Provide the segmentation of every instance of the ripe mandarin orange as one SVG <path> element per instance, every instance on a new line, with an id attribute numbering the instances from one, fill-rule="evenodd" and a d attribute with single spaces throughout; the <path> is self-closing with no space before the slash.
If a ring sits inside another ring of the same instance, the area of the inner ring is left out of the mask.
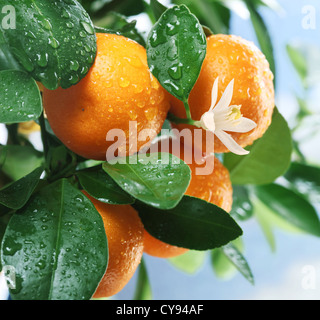
<path id="1" fill-rule="evenodd" d="M 119 148 L 123 155 L 128 155 L 138 151 L 133 147 L 129 147 L 129 121 L 137 121 L 137 132 L 139 140 L 137 146 L 138 150 L 147 142 L 155 137 L 160 131 L 169 109 L 169 100 L 166 92 L 152 75 L 147 64 L 146 50 L 138 43 L 125 37 L 112 34 L 103 34 L 97 33 L 97 55 L 94 63 L 85 78 L 75 85 L 67 89 L 59 88 L 53 91 L 43 88 L 43 95 L 44 108 L 49 122 L 55 135 L 72 151 L 85 158 L 99 160 L 106 160 L 106 152 L 108 147 L 115 143 L 116 138 L 106 141 L 107 133 L 113 129 L 120 129 L 124 132 L 126 140 Z"/>
<path id="2" fill-rule="evenodd" d="M 191 180 L 185 194 L 191 196 L 201 199 L 214 204 L 229 212 L 231 211 L 233 199 L 232 197 L 233 191 L 229 173 L 227 169 L 223 165 L 213 154 L 202 158 L 202 161 L 200 161 L 202 154 L 194 154 L 200 151 L 188 145 L 181 145 L 179 150 L 176 150 L 173 146 L 170 138 L 170 143 L 165 145 L 170 147 L 168 149 L 162 148 L 164 152 L 170 152 L 186 162 L 191 170 Z M 188 249 L 170 245 L 159 240 L 152 236 L 145 230 L 144 252 L 155 257 L 166 258 L 174 257 L 186 253 Z M 205 166 L 206 161 L 214 161 L 214 169 L 212 173 L 208 174 L 198 174 L 197 169 Z"/>
<path id="3" fill-rule="evenodd" d="M 270 125 L 274 106 L 274 94 L 273 75 L 269 68 L 269 64 L 262 52 L 251 42 L 244 39 L 238 36 L 217 34 L 219 35 L 212 35 L 207 38 L 207 52 L 201 70 L 199 77 L 189 96 L 189 103 L 191 115 L 193 120 L 200 120 L 201 116 L 210 109 L 211 101 L 211 92 L 215 79 L 219 76 L 218 95 L 218 102 L 228 85 L 234 78 L 234 90 L 231 105 L 240 105 L 242 115 L 254 121 L 257 125 L 255 129 L 245 133 L 231 133 L 231 135 L 238 144 L 243 148 L 251 144 L 257 139 L 261 137 Z M 182 118 L 186 117 L 185 109 L 181 101 L 170 95 L 171 111 L 176 116 Z M 225 153 L 230 151 L 214 136 L 214 151 L 218 153 Z M 180 130 L 187 128 L 194 130 L 194 126 L 182 124 L 173 125 Z M 204 142 L 201 150 L 206 150 Z"/>
<path id="4" fill-rule="evenodd" d="M 92 298 L 103 298 L 112 296 L 121 291 L 132 277 L 141 261 L 144 244 L 144 228 L 136 210 L 131 205 L 112 205 L 103 203 L 95 199 L 83 191 L 83 192 L 93 204 L 102 217 L 108 241 L 109 257 L 107 269 Z"/>

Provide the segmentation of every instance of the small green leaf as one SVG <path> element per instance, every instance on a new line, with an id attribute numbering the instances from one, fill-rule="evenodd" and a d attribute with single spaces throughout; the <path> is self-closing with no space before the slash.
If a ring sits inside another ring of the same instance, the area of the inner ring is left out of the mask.
<path id="1" fill-rule="evenodd" d="M 316 236 L 320 236 L 320 222 L 315 208 L 301 196 L 295 192 L 280 185 L 274 184 L 268 184 L 270 185 L 259 186 L 255 186 L 254 191 L 257 197 L 276 214 L 290 224 L 305 232 Z"/>
<path id="2" fill-rule="evenodd" d="M 201 251 L 190 250 L 185 253 L 181 255 L 172 258 L 168 258 L 168 261 L 175 267 L 181 271 L 182 271 L 188 274 L 193 274 L 199 270 L 201 266 L 203 266 L 205 258 L 206 258 L 206 252 L 202 251 Z"/>
<path id="3" fill-rule="evenodd" d="M 133 205 L 139 213 L 141 219 L 146 229 L 151 235 L 164 242 L 176 246 L 194 250 L 204 250 L 213 249 L 224 245 L 242 235 L 242 230 L 229 214 L 219 207 L 198 198 L 188 196 L 184 196 L 180 202 L 175 208 L 168 210 L 162 210 L 137 202 Z"/>
<path id="4" fill-rule="evenodd" d="M 0 204 L 12 209 L 20 209 L 26 204 L 39 182 L 39 180 L 44 169 L 40 167 L 36 169 L 26 176 L 21 179 L 10 184 L 3 189 L 0 190 Z"/>
<path id="5" fill-rule="evenodd" d="M 230 243 L 221 248 L 221 249 L 223 253 L 227 258 L 236 268 L 251 284 L 254 284 L 254 278 L 251 270 L 246 260 L 240 251 L 236 246 Z"/>
<path id="6" fill-rule="evenodd" d="M 9 265 L 14 267 L 16 283 L 14 288 L 10 289 L 10 294 L 13 300 L 87 300 L 91 298 L 106 270 L 108 255 L 107 239 L 102 219 L 89 199 L 64 179 L 56 182 L 42 189 L 32 197 L 27 206 L 12 216 L 7 227 L 3 238 L 1 250 L 1 259 L 2 265 Z"/>
<path id="7" fill-rule="evenodd" d="M 137 20 L 129 21 L 128 21 L 127 17 L 115 12 L 110 12 L 108 15 L 108 21 L 110 21 L 105 28 L 95 26 L 95 29 L 97 33 L 108 33 L 121 35 L 133 40 L 145 47 L 146 45 L 144 37 L 142 36 L 136 27 Z"/>
<path id="8" fill-rule="evenodd" d="M 262 52 L 263 52 L 270 65 L 270 68 L 273 74 L 276 75 L 276 67 L 274 53 L 273 45 L 269 31 L 261 15 L 257 10 L 256 5 L 249 0 L 244 0 L 250 13 L 250 16 L 253 27 Z"/>
<path id="9" fill-rule="evenodd" d="M 310 198 L 311 200 L 318 201 L 320 198 L 320 167 L 318 167 L 306 164 L 302 164 L 297 162 L 292 162 L 290 167 L 288 171 L 286 172 L 285 177 L 288 181 L 290 181 L 295 188 L 302 194 L 307 198 Z"/>
<path id="10" fill-rule="evenodd" d="M 150 7 L 154 16 L 157 21 L 161 16 L 168 8 L 158 1 L 156 0 L 150 0 Z"/>
<path id="11" fill-rule="evenodd" d="M 276 252 L 276 241 L 274 233 L 274 226 L 277 225 L 277 214 L 276 214 L 266 205 L 259 199 L 256 196 L 253 202 L 254 208 L 254 214 L 257 221 L 262 230 L 264 236 L 272 252 Z"/>
<path id="12" fill-rule="evenodd" d="M 110 204 L 131 204 L 135 201 L 129 194 L 119 187 L 117 183 L 103 170 L 101 165 L 79 171 L 76 174 L 79 179 L 80 183 L 86 192 L 93 197 L 102 202 Z"/>
<path id="13" fill-rule="evenodd" d="M 272 183 L 277 178 L 283 175 L 287 170 L 291 162 L 292 144 L 291 132 L 285 120 L 276 108 L 274 112 L 271 125 L 262 137 L 254 142 L 254 144 L 246 149 L 251 152 L 245 156 L 240 156 L 229 153 L 224 155 L 224 163 L 230 173 L 230 177 L 233 183 L 239 185 L 252 184 L 256 185 Z"/>
<path id="14" fill-rule="evenodd" d="M 286 47 L 288 55 L 291 61 L 301 80 L 304 86 L 307 86 L 308 68 L 308 64 L 304 55 L 298 49 L 293 46 L 289 44 Z"/>
<path id="15" fill-rule="evenodd" d="M 233 217 L 237 220 L 243 220 L 241 221 L 247 220 L 252 217 L 253 213 L 253 207 L 250 199 L 248 190 L 243 186 L 239 186 L 235 185 L 233 187 L 233 200 L 232 209 L 230 213 L 232 217 Z"/>
<path id="16" fill-rule="evenodd" d="M 6 159 L 3 165 L 2 169 L 4 173 L 13 180 L 15 181 L 20 179 L 28 174 L 32 171 L 39 167 L 43 164 L 43 154 L 37 150 L 30 146 L 9 145 L 5 146 L 0 146 L 0 155 L 2 152 L 6 152 Z"/>
<path id="17" fill-rule="evenodd" d="M 191 174 L 189 166 L 181 160 L 169 153 L 152 153 L 149 155 L 144 154 L 134 155 L 123 159 L 125 163 L 116 163 L 114 164 L 106 162 L 103 164 L 103 168 L 107 173 L 119 186 L 133 197 L 149 205 L 163 209 L 169 209 L 175 207 L 180 201 L 188 187 L 191 178 Z"/>
<path id="18" fill-rule="evenodd" d="M 7 0 L 5 5 L 10 5 L 15 8 L 16 20 L 15 28 L 4 29 L 0 24 L 0 30 L 3 34 L 5 43 L 12 55 L 19 64 L 21 68 L 30 74 L 35 80 L 40 81 L 43 85 L 49 89 L 55 89 L 59 86 L 67 88 L 79 82 L 87 73 L 94 61 L 96 53 L 96 39 L 93 24 L 88 14 L 76 0 L 61 0 L 52 5 L 51 1 L 29 0 L 20 0 L 18 6 L 16 0 Z"/>
<path id="19" fill-rule="evenodd" d="M 206 38 L 201 25 L 198 20 L 189 10 L 184 4 L 180 6 L 175 6 L 165 11 L 150 32 L 147 41 L 147 54 L 149 67 L 151 71 L 165 89 L 180 100 L 186 102 L 189 96 L 190 92 L 199 76 L 202 64 L 206 54 Z"/>
<path id="20" fill-rule="evenodd" d="M 37 119 L 42 114 L 42 102 L 39 89 L 36 83 L 27 73 L 16 70 L 5 70 L 0 72 L 0 123 L 15 123 L 24 122 Z"/>
<path id="21" fill-rule="evenodd" d="M 152 298 L 152 292 L 150 282 L 148 277 L 146 265 L 143 258 L 142 258 L 141 262 L 139 266 L 137 283 L 136 290 L 134 296 L 134 300 L 151 300 Z"/>

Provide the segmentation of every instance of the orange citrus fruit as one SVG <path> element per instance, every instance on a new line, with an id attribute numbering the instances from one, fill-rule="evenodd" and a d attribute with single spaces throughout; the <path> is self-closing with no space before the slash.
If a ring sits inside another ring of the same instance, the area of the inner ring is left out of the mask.
<path id="1" fill-rule="evenodd" d="M 114 129 L 120 129 L 125 138 L 119 144 L 118 152 L 114 155 L 128 155 L 138 151 L 144 145 L 150 141 L 159 133 L 166 118 L 169 107 L 169 101 L 167 93 L 153 76 L 148 68 L 146 50 L 138 43 L 125 37 L 112 34 L 103 34 L 97 33 L 97 55 L 94 63 L 85 78 L 75 85 L 67 89 L 59 88 L 53 91 L 43 88 L 43 102 L 47 118 L 54 133 L 70 150 L 85 158 L 97 160 L 106 160 L 106 150 L 117 141 L 118 133 L 106 141 L 107 133 Z M 132 132 L 129 125 L 129 121 L 136 121 L 136 126 L 138 142 L 136 147 L 129 145 L 129 136 Z"/>
<path id="2" fill-rule="evenodd" d="M 256 47 L 254 43 L 246 40 L 238 36 L 218 34 L 207 37 L 207 52 L 201 70 L 199 77 L 189 96 L 189 104 L 192 120 L 199 120 L 203 114 L 209 110 L 211 103 L 211 92 L 215 79 L 219 76 L 218 95 L 218 102 L 228 85 L 234 78 L 234 87 L 231 105 L 241 105 L 240 109 L 243 116 L 252 120 L 257 124 L 256 128 L 246 133 L 230 133 L 234 140 L 243 148 L 251 144 L 257 139 L 261 137 L 270 125 L 274 106 L 274 94 L 273 75 L 270 69 L 269 64 L 262 52 Z M 186 118 L 186 113 L 182 102 L 174 97 L 170 95 L 171 111 L 176 116 L 182 118 Z M 230 151 L 221 143 L 221 141 L 214 136 L 214 151 L 218 153 L 225 153 Z M 180 130 L 187 128 L 194 130 L 194 126 L 182 124 L 178 124 L 173 126 Z M 204 142 L 201 150 L 206 150 Z"/>
<path id="3" fill-rule="evenodd" d="M 83 191 L 83 192 L 93 204 L 102 217 L 108 241 L 109 256 L 107 269 L 92 298 L 103 298 L 113 296 L 122 290 L 132 277 L 141 261 L 143 253 L 144 241 L 144 230 L 143 225 L 135 209 L 129 205 L 112 205 L 103 203 L 95 199 Z"/>
<path id="4" fill-rule="evenodd" d="M 191 171 L 191 178 L 190 183 L 185 193 L 187 195 L 202 199 L 218 206 L 228 212 L 231 211 L 233 199 L 233 190 L 229 172 L 217 158 L 213 155 L 207 156 L 202 158 L 202 161 L 200 161 L 202 154 L 195 154 L 200 151 L 186 144 L 180 146 L 180 150 L 174 150 L 171 138 L 170 143 L 165 145 L 169 147 L 167 151 L 165 147 L 162 147 L 163 152 L 169 152 L 183 160 L 187 163 Z M 169 258 L 181 255 L 187 252 L 188 249 L 170 245 L 152 236 L 145 230 L 144 252 L 155 257 L 165 258 Z M 204 167 L 207 161 L 214 161 L 214 169 L 212 173 L 208 174 L 198 174 L 197 169 Z M 162 141 L 158 144 L 161 145 Z M 197 162 L 194 160 L 198 159 Z"/>

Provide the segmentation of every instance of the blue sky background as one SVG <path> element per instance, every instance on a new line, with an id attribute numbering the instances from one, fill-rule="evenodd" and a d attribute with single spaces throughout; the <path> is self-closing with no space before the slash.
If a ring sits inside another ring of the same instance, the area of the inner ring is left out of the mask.
<path id="1" fill-rule="evenodd" d="M 320 299 L 320 239 L 307 235 L 297 235 L 275 228 L 276 251 L 272 252 L 258 224 L 254 220 L 241 224 L 244 232 L 243 240 L 245 247 L 244 254 L 251 268 L 255 278 L 255 285 L 253 286 L 239 274 L 228 280 L 222 280 L 216 277 L 211 267 L 209 257 L 205 261 L 202 267 L 194 275 L 189 275 L 177 270 L 165 260 L 148 256 L 144 256 L 151 284 L 154 299 L 188 299 L 199 300 L 276 299 Z M 263 9 L 261 12 L 268 26 L 273 42 L 275 53 L 277 72 L 277 89 L 276 93 L 277 105 L 283 115 L 290 121 L 296 110 L 297 106 L 293 93 L 303 94 L 300 81 L 288 58 L 285 44 L 300 41 L 320 48 L 320 2 L 316 0 L 278 0 L 284 11 L 284 15 L 280 15 L 268 9 Z M 242 19 L 236 15 L 232 17 L 232 33 L 253 41 L 257 43 L 250 21 Z M 303 14 L 301 9 L 307 5 L 312 5 L 316 10 L 316 30 L 307 30 L 302 27 Z M 114 298 L 121 299 L 132 299 L 137 277 L 134 277 L 123 291 Z M 306 270 L 313 270 L 314 288 L 306 289 L 303 285 L 306 278 Z M 305 150 L 314 161 L 320 160 L 313 150 L 320 148 L 308 145 Z M 310 94 L 315 102 L 320 100 L 314 97 L 319 97 L 319 86 Z M 313 104 L 316 112 L 320 113 L 320 106 Z"/>

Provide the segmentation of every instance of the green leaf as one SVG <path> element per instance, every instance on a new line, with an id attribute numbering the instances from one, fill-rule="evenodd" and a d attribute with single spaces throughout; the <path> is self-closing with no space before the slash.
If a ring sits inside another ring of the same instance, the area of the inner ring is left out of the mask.
<path id="1" fill-rule="evenodd" d="M 196 15 L 200 22 L 206 25 L 216 34 L 229 34 L 230 10 L 219 1 L 213 0 L 175 0 L 173 2 L 176 4 L 185 4 L 189 8 L 192 13 Z"/>
<path id="2" fill-rule="evenodd" d="M 272 252 L 276 252 L 276 241 L 273 228 L 277 223 L 276 219 L 277 215 L 265 204 L 260 200 L 256 197 L 253 203 L 254 207 L 254 214 L 257 221 L 261 228 L 267 242 Z"/>
<path id="3" fill-rule="evenodd" d="M 39 180 L 44 169 L 40 167 L 36 169 L 26 176 L 21 179 L 10 184 L 4 188 L 0 190 L 0 204 L 12 209 L 19 209 L 23 207 L 28 201 L 39 182 Z"/>
<path id="4" fill-rule="evenodd" d="M 158 1 L 156 0 L 150 0 L 150 7 L 154 16 L 157 21 L 161 16 L 168 8 Z"/>
<path id="5" fill-rule="evenodd" d="M 188 187 L 191 177 L 191 172 L 189 166 L 181 160 L 169 153 L 151 153 L 150 155 L 142 154 L 131 156 L 123 159 L 124 163 L 113 163 L 105 162 L 102 167 L 108 174 L 119 186 L 133 197 L 149 205 L 163 209 L 169 209 L 175 207 L 180 201 Z"/>
<path id="6" fill-rule="evenodd" d="M 297 49 L 293 46 L 289 44 L 286 47 L 288 55 L 303 84 L 306 85 L 306 81 L 308 74 L 308 65 L 304 55 Z"/>
<path id="7" fill-rule="evenodd" d="M 89 199 L 63 179 L 43 189 L 33 197 L 25 208 L 11 217 L 2 241 L 1 256 L 2 265 L 9 265 L 15 267 L 16 287 L 9 290 L 13 300 L 87 300 L 91 298 L 106 269 L 108 257 L 107 239 L 102 219 Z"/>
<path id="8" fill-rule="evenodd" d="M 43 164 L 43 154 L 30 146 L 9 145 L 5 146 L 0 146 L 0 155 L 2 152 L 6 152 L 6 159 L 3 165 L 2 169 L 13 181 L 18 180 L 30 173 L 32 171 L 39 167 Z"/>
<path id="9" fill-rule="evenodd" d="M 224 245 L 242 235 L 242 230 L 235 221 L 231 218 L 229 214 L 219 207 L 198 198 L 188 196 L 184 196 L 180 202 L 175 208 L 168 210 L 162 210 L 137 202 L 133 205 L 138 212 L 146 230 L 154 237 L 166 243 L 177 246 L 193 250 L 204 250 L 213 249 Z"/>
<path id="10" fill-rule="evenodd" d="M 37 119 L 42 114 L 42 102 L 39 89 L 36 83 L 27 73 L 16 70 L 5 70 L 0 72 L 0 122 L 5 124 L 24 122 Z"/>
<path id="11" fill-rule="evenodd" d="M 95 29 L 97 33 L 108 33 L 121 35 L 125 37 L 129 38 L 135 41 L 145 47 L 146 45 L 144 37 L 140 34 L 136 27 L 137 20 L 130 21 L 124 16 L 118 13 L 114 12 L 110 12 L 108 15 L 108 23 L 103 26 L 105 27 L 100 27 L 96 26 Z"/>
<path id="12" fill-rule="evenodd" d="M 290 181 L 295 188 L 302 194 L 306 197 L 312 200 L 318 201 L 320 196 L 320 168 L 318 167 L 306 164 L 302 164 L 297 162 L 292 162 L 290 167 L 288 171 L 286 172 L 285 177 L 288 181 Z"/>
<path id="13" fill-rule="evenodd" d="M 103 170 L 101 165 L 79 171 L 76 174 L 79 179 L 79 181 L 85 191 L 90 195 L 95 198 L 101 202 L 111 204 L 131 204 L 135 201 L 129 194 L 119 187 L 117 183 Z"/>
<path id="14" fill-rule="evenodd" d="M 74 0 L 61 0 L 52 5 L 51 1 L 31 0 L 20 0 L 18 6 L 15 0 L 7 0 L 5 5 L 11 5 L 15 8 L 16 14 L 16 24 L 15 28 L 4 29 L 1 25 L 0 30 L 3 34 L 8 48 L 23 69 L 28 72 L 35 80 L 40 81 L 43 85 L 49 89 L 55 89 L 59 86 L 67 88 L 79 82 L 87 73 L 94 61 L 96 53 L 96 39 L 92 22 L 88 14 L 78 2 Z"/>
<path id="15" fill-rule="evenodd" d="M 172 258 L 168 258 L 168 262 L 181 271 L 182 271 L 188 274 L 193 274 L 198 271 L 201 266 L 203 266 L 205 258 L 206 258 L 206 252 L 204 251 L 200 251 L 190 250 L 185 253 L 181 255 Z"/>
<path id="16" fill-rule="evenodd" d="M 295 192 L 280 185 L 276 184 L 271 184 L 267 185 L 254 187 L 254 191 L 257 197 L 276 214 L 287 222 L 300 230 L 315 236 L 320 236 L 320 222 L 315 208 L 301 196 Z"/>
<path id="17" fill-rule="evenodd" d="M 158 79 L 161 85 L 170 93 L 182 101 L 187 102 L 190 92 L 199 76 L 202 64 L 206 54 L 206 37 L 201 25 L 197 19 L 184 4 L 180 6 L 175 6 L 165 11 L 150 32 L 147 41 L 147 54 L 149 67 L 154 76 Z"/>
<path id="18" fill-rule="evenodd" d="M 287 170 L 291 162 L 292 144 L 291 132 L 285 120 L 276 108 L 273 114 L 271 125 L 262 137 L 254 142 L 254 144 L 246 149 L 251 152 L 245 156 L 240 156 L 229 153 L 224 155 L 224 163 L 230 173 L 231 182 L 238 185 L 253 184 L 258 185 L 271 183 L 277 178 L 283 175 Z"/>
<path id="19" fill-rule="evenodd" d="M 263 52 L 270 65 L 270 68 L 274 75 L 276 75 L 276 67 L 274 53 L 273 44 L 267 27 L 262 17 L 257 10 L 255 5 L 249 0 L 245 0 L 245 2 L 250 13 L 251 21 L 258 41 L 262 52 Z"/>
<path id="20" fill-rule="evenodd" d="M 249 197 L 249 193 L 247 189 L 245 187 L 241 186 L 234 185 L 233 188 L 233 200 L 232 209 L 230 212 L 231 216 L 237 220 L 245 221 L 252 217 L 253 213 L 253 207 L 251 201 Z"/>
<path id="21" fill-rule="evenodd" d="M 251 284 L 254 284 L 254 278 L 251 270 L 246 260 L 238 248 L 234 245 L 230 243 L 221 248 L 221 249 L 223 253 L 226 257 L 236 268 Z"/>
<path id="22" fill-rule="evenodd" d="M 136 289 L 133 300 L 151 300 L 152 298 L 152 292 L 150 282 L 148 277 L 146 265 L 143 258 L 142 259 L 139 266 L 137 284 Z"/>

